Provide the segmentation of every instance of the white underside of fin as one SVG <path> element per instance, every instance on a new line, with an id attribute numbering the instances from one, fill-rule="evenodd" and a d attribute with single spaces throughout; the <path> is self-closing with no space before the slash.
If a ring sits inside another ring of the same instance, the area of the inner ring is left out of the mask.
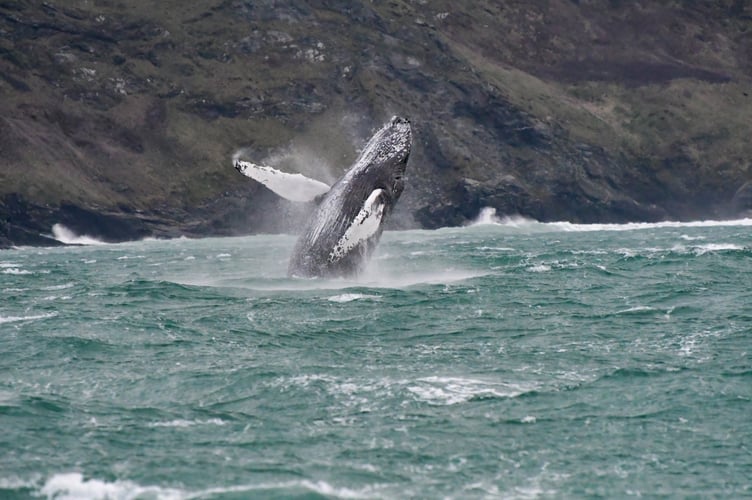
<path id="1" fill-rule="evenodd" d="M 259 182 L 278 195 L 291 201 L 304 202 L 312 201 L 317 197 L 329 191 L 330 186 L 322 182 L 306 177 L 301 174 L 291 174 L 280 171 L 270 167 L 258 165 L 244 160 L 234 160 L 234 167 L 243 174 Z"/>
<path id="2" fill-rule="evenodd" d="M 383 218 L 384 213 L 385 203 L 379 198 L 384 191 L 381 189 L 375 189 L 370 195 L 359 212 L 353 220 L 351 224 L 337 243 L 329 256 L 329 261 L 334 262 L 338 261 L 346 255 L 359 244 L 366 241 L 378 232 Z"/>

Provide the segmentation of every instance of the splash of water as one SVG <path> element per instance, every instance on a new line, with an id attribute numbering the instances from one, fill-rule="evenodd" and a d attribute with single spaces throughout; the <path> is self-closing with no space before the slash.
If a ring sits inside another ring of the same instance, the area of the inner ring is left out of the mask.
<path id="1" fill-rule="evenodd" d="M 72 245 L 103 245 L 107 243 L 87 235 L 79 235 L 60 223 L 53 225 L 52 230 L 52 234 L 54 239 L 62 243 Z"/>
<path id="2" fill-rule="evenodd" d="M 476 218 L 468 225 L 473 226 L 494 225 L 536 231 L 592 232 L 601 231 L 630 231 L 648 229 L 673 228 L 729 227 L 737 226 L 746 227 L 752 226 L 752 218 L 730 220 L 709 220 L 682 222 L 678 221 L 646 222 L 611 223 L 598 223 L 582 224 L 563 221 L 551 222 L 542 222 L 521 216 L 509 216 L 499 217 L 494 207 L 483 207 Z"/>
<path id="3" fill-rule="evenodd" d="M 493 225 L 498 225 L 518 228 L 519 227 L 535 225 L 540 223 L 533 219 L 524 217 L 520 215 L 499 217 L 494 207 L 483 207 L 480 211 L 477 217 L 468 225 L 472 226 Z"/>

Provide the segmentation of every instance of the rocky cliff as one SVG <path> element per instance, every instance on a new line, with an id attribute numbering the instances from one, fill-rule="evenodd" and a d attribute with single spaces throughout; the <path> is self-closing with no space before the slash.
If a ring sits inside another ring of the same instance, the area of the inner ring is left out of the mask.
<path id="1" fill-rule="evenodd" d="M 114 241 L 144 236 L 221 235 L 294 230 L 305 210 L 287 203 L 231 169 L 230 158 L 240 147 L 248 158 L 330 180 L 347 168 L 372 130 L 395 113 L 411 118 L 415 137 L 406 190 L 391 223 L 393 227 L 432 227 L 463 224 L 488 205 L 501 214 L 520 214 L 541 220 L 616 221 L 734 217 L 752 208 L 752 5 L 745 0 L 659 1 L 516 0 L 459 3 L 440 0 L 336 1 L 165 0 L 161 2 L 104 0 L 32 1 L 0 0 L 0 244 L 46 244 L 53 224 L 62 223 L 76 231 Z"/>

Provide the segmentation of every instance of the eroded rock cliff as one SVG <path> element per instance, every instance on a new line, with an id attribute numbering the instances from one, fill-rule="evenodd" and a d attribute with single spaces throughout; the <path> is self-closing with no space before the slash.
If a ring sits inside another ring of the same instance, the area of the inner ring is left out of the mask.
<path id="1" fill-rule="evenodd" d="M 145 236 L 222 235 L 294 230 L 305 210 L 287 203 L 232 170 L 229 158 L 241 146 L 248 157 L 330 180 L 347 168 L 372 130 L 393 114 L 408 116 L 414 124 L 415 140 L 407 188 L 392 221 L 393 227 L 434 227 L 464 223 L 488 205 L 501 214 L 519 214 L 542 220 L 617 221 L 727 217 L 746 213 L 752 206 L 749 195 L 752 119 L 752 6 L 744 0 L 700 2 L 533 0 L 459 4 L 447 1 L 264 1 L 232 0 L 160 1 L 73 0 L 54 2 L 0 0 L 0 244 L 48 244 L 52 224 L 60 222 L 76 231 L 115 241 Z"/>

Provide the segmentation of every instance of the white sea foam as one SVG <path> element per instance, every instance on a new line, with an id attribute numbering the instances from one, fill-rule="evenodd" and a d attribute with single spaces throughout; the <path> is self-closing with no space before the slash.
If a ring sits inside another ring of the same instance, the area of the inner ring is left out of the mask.
<path id="1" fill-rule="evenodd" d="M 326 299 L 332 302 L 342 303 L 351 302 L 357 300 L 377 300 L 381 298 L 379 295 L 374 295 L 355 293 L 344 293 L 346 294 L 336 295 Z"/>
<path id="2" fill-rule="evenodd" d="M 46 301 L 67 300 L 69 300 L 73 297 L 66 295 L 60 295 L 62 296 L 54 295 L 50 295 L 52 296 L 47 296 L 42 298 L 41 300 Z"/>
<path id="3" fill-rule="evenodd" d="M 11 267 L 8 267 L 3 269 L 2 273 L 4 274 L 15 275 L 25 275 L 32 274 L 32 272 L 24 269 Z"/>
<path id="4" fill-rule="evenodd" d="M 478 217 L 469 225 L 473 226 L 482 225 L 493 225 L 537 231 L 586 232 L 605 231 L 627 231 L 662 228 L 691 228 L 714 227 L 752 227 L 752 218 L 732 220 L 709 220 L 684 222 L 674 221 L 667 221 L 650 223 L 646 222 L 616 223 L 605 223 L 581 224 L 563 221 L 559 222 L 541 222 L 521 216 L 509 216 L 499 217 L 496 213 L 496 209 L 492 207 L 486 207 L 480 210 Z"/>
<path id="5" fill-rule="evenodd" d="M 298 480 L 276 483 L 263 483 L 213 488 L 187 494 L 181 498 L 190 499 L 196 499 L 229 494 L 240 494 L 247 493 L 249 497 L 273 497 L 279 495 L 279 490 L 302 490 L 326 497 L 348 499 L 380 498 L 384 496 L 379 493 L 379 485 L 367 486 L 361 489 L 354 489 L 335 486 L 325 481 Z"/>
<path id="6" fill-rule="evenodd" d="M 370 266 L 357 280 L 357 285 L 379 288 L 396 288 L 400 289 L 412 286 L 426 284 L 430 285 L 454 283 L 488 275 L 489 271 L 462 269 L 438 269 L 434 271 L 429 271 L 409 272 L 387 269 L 377 266 Z"/>
<path id="7" fill-rule="evenodd" d="M 680 236 L 683 240 L 690 241 L 703 240 L 707 238 L 704 236 L 692 236 L 684 234 Z"/>
<path id="8" fill-rule="evenodd" d="M 408 391 L 415 395 L 418 399 L 432 404 L 443 405 L 452 405 L 469 401 L 474 398 L 492 397 L 505 398 L 515 397 L 535 389 L 537 386 L 528 386 L 460 377 L 446 377 L 432 376 L 418 379 L 412 384 L 407 387 Z"/>
<path id="9" fill-rule="evenodd" d="M 58 285 L 54 285 L 43 287 L 42 286 L 41 290 L 49 291 L 60 290 L 71 288 L 75 286 L 75 283 L 71 282 L 69 282 L 62 284 Z"/>
<path id="10" fill-rule="evenodd" d="M 148 497 L 162 500 L 187 498 L 187 495 L 179 490 L 159 487 L 144 487 L 130 481 L 122 481 L 108 482 L 97 479 L 84 479 L 82 474 L 77 472 L 55 474 L 45 482 L 40 491 L 41 495 L 46 495 L 49 499 L 64 500 L 109 499 L 130 499 Z"/>
<path id="11" fill-rule="evenodd" d="M 483 207 L 477 217 L 470 225 L 499 225 L 504 224 L 504 221 L 498 217 L 496 213 L 496 209 L 492 207 Z"/>
<path id="12" fill-rule="evenodd" d="M 163 500 L 186 500 L 208 498 L 225 495 L 272 496 L 282 490 L 300 490 L 328 497 L 348 499 L 356 499 L 380 497 L 378 485 L 355 489 L 335 486 L 325 481 L 300 480 L 272 483 L 262 483 L 208 488 L 203 490 L 191 491 L 155 486 L 143 486 L 128 480 L 105 481 L 94 478 L 86 480 L 80 472 L 59 473 L 50 477 L 37 493 L 50 499 L 61 500 L 112 500 L 144 498 Z M 23 487 L 29 487 L 24 482 Z"/>
<path id="13" fill-rule="evenodd" d="M 530 272 L 532 272 L 539 273 L 551 271 L 551 269 L 552 269 L 550 265 L 542 264 L 537 264 L 526 269 Z"/>
<path id="14" fill-rule="evenodd" d="M 636 306 L 626 309 L 615 312 L 616 315 L 627 314 L 636 314 L 655 311 L 656 309 L 652 307 L 648 306 Z"/>
<path id="15" fill-rule="evenodd" d="M 282 280 L 241 284 L 234 283 L 235 286 L 256 290 L 273 291 L 296 290 L 300 291 L 317 290 L 340 290 L 357 287 L 364 287 L 380 289 L 400 289 L 420 285 L 444 285 L 489 275 L 494 273 L 484 270 L 446 269 L 431 271 L 407 272 L 388 269 L 378 269 L 374 266 L 370 266 L 364 273 L 355 278 L 346 279 L 342 278 L 325 279 L 321 278 L 309 279 L 295 278 Z M 188 280 L 182 279 L 175 281 L 183 284 L 205 286 L 219 286 L 214 282 L 194 279 Z"/>
<path id="16" fill-rule="evenodd" d="M 745 247 L 738 245 L 734 244 L 722 243 L 716 243 L 710 244 L 696 246 L 692 247 L 692 252 L 697 255 L 701 255 L 712 252 L 731 251 L 745 250 Z"/>
<path id="17" fill-rule="evenodd" d="M 218 418 L 210 418 L 212 419 L 200 420 L 192 420 L 178 419 L 170 421 L 164 421 L 149 423 L 148 427 L 181 427 L 183 428 L 201 425 L 211 425 L 222 426 L 228 423 Z"/>
<path id="18" fill-rule="evenodd" d="M 58 241 L 65 244 L 78 245 L 102 245 L 107 243 L 86 235 L 78 235 L 64 225 L 58 223 L 58 224 L 53 225 L 52 230 L 53 237 Z"/>
<path id="19" fill-rule="evenodd" d="M 56 312 L 51 312 L 49 313 L 36 315 L 24 316 L 4 316 L 0 315 L 0 324 L 7 323 L 20 322 L 27 321 L 31 321 L 50 318 L 57 316 L 59 314 Z"/>

